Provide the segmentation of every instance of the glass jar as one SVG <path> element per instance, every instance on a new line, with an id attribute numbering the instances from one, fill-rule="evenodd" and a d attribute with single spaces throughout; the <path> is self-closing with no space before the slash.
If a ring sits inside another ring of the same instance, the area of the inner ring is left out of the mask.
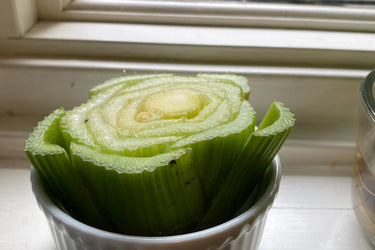
<path id="1" fill-rule="evenodd" d="M 353 192 L 354 211 L 361 227 L 371 244 L 375 247 L 375 103 L 374 96 L 375 70 L 372 70 L 367 76 L 362 83 L 360 89 L 360 101 L 361 103 L 359 115 L 359 122 L 356 145 L 356 163 L 354 167 Z"/>

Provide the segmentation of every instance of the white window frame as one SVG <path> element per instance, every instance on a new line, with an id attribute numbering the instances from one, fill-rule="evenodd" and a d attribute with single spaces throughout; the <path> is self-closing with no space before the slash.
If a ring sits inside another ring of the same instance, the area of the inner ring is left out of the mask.
<path id="1" fill-rule="evenodd" d="M 120 22 L 170 24 L 226 26 L 274 28 L 315 29 L 322 30 L 361 31 L 370 32 L 375 31 L 375 8 L 370 6 L 365 7 L 351 6 L 323 6 L 317 5 L 249 2 L 233 1 L 202 2 L 192 1 L 173 1 L 147 0 L 143 1 L 135 0 L 36 0 L 38 4 L 39 17 L 44 20 L 85 21 Z"/>
<path id="2" fill-rule="evenodd" d="M 210 49 L 223 48 L 221 57 L 222 61 L 233 61 L 233 55 L 238 52 L 238 63 L 244 62 L 242 50 L 255 53 L 253 58 L 262 57 L 271 51 L 276 51 L 275 55 L 270 57 L 266 56 L 266 60 L 271 60 L 276 64 L 285 63 L 280 61 L 279 51 L 293 52 L 296 58 L 307 52 L 308 58 L 302 56 L 301 60 L 307 65 L 318 64 L 321 57 L 323 62 L 341 67 L 344 60 L 356 53 L 361 59 L 360 65 L 372 63 L 370 58 L 375 50 L 375 38 L 373 34 L 375 30 L 375 9 L 345 7 L 255 3 L 223 2 L 198 3 L 189 1 L 180 1 L 180 5 L 175 5 L 177 1 L 98 0 L 4 0 L 0 3 L 0 15 L 5 20 L 0 23 L 0 37 L 21 37 L 20 47 L 13 41 L 0 41 L 0 45 L 9 46 L 5 54 L 23 53 L 27 41 L 27 49 L 38 43 L 70 41 L 80 43 L 90 42 L 92 46 L 82 48 L 82 53 L 101 56 L 96 47 L 99 43 L 108 45 L 107 56 L 116 56 L 119 49 L 134 51 L 133 47 L 147 46 L 147 52 L 141 49 L 139 54 L 148 53 L 152 59 L 160 57 L 160 52 L 164 52 L 164 59 L 177 59 L 169 55 L 177 47 L 182 60 L 197 60 L 195 55 L 210 56 Z M 55 53 L 78 55 L 73 47 L 56 46 Z M 181 54 L 180 47 L 194 48 L 194 53 Z M 40 45 L 34 48 L 37 53 L 48 54 L 53 48 L 40 50 Z M 198 4 L 200 8 L 193 8 L 194 4 Z M 346 58 L 340 57 L 343 51 Z M 291 57 L 292 63 L 298 63 Z M 210 24 L 202 27 L 202 23 Z M 310 56 L 313 50 L 315 54 Z"/>
<path id="3" fill-rule="evenodd" d="M 12 24 L 15 28 L 12 33 L 7 32 L 6 25 L 0 26 L 0 36 L 23 38 L 18 40 L 4 39 L 0 40 L 0 46 L 4 47 L 3 54 L 7 56 L 32 53 L 41 56 L 63 56 L 67 55 L 79 57 L 83 56 L 121 58 L 125 57 L 138 60 L 172 60 L 197 62 L 206 61 L 218 63 L 277 65 L 302 65 L 306 67 L 345 67 L 370 68 L 375 57 L 375 33 L 369 32 L 309 29 L 287 29 L 275 28 L 234 26 L 206 25 L 208 26 L 144 23 L 120 21 L 110 22 L 122 15 L 126 19 L 129 15 L 129 11 L 117 11 L 120 16 L 112 15 L 111 11 L 103 11 L 103 0 L 37 0 L 33 1 L 23 0 L 2 0 L 0 4 L 0 16 L 4 17 L 8 14 L 7 10 L 12 9 L 8 21 L 3 23 Z M 297 6 L 291 5 L 288 16 L 297 17 L 309 14 L 318 16 L 312 22 L 318 24 L 324 16 L 337 12 L 331 19 L 336 21 L 345 17 L 356 17 L 362 12 L 362 19 L 371 19 L 373 10 L 331 7 L 323 8 L 316 6 Z M 267 9 L 261 4 L 250 4 L 249 10 L 255 13 L 262 13 L 271 18 L 283 13 L 278 5 L 270 4 L 276 8 Z M 122 9 L 119 4 L 130 4 L 135 2 L 130 0 L 105 0 L 108 9 Z M 84 5 L 102 9 L 94 12 L 87 9 L 79 10 Z M 219 6 L 215 3 L 213 7 L 201 8 L 211 13 Z M 168 9 L 169 13 L 176 7 L 160 7 L 160 12 Z M 234 14 L 230 12 L 222 14 L 227 18 Z M 150 9 L 144 6 L 144 12 L 139 18 Z M 322 8 L 323 12 L 313 12 L 317 9 Z M 113 20 L 107 20 L 110 16 Z M 351 22 L 352 18 L 346 21 Z M 375 23 L 371 27 L 375 28 Z M 286 22 L 290 19 L 285 18 Z"/>
<path id="4" fill-rule="evenodd" d="M 20 37 L 26 33 L 37 21 L 38 17 L 37 8 L 34 0 L 4 0 L 0 2 L 0 37 Z"/>
<path id="5" fill-rule="evenodd" d="M 0 165 L 4 167 L 5 193 L 11 190 L 11 207 L 16 208 L 8 220 L 13 226 L 5 228 L 9 242 L 5 242 L 6 246 L 13 247 L 15 242 L 26 249 L 48 247 L 53 243 L 46 240 L 44 232 L 34 220 L 36 213 L 31 213 L 25 217 L 24 207 L 33 203 L 17 193 L 30 193 L 18 186 L 28 174 L 24 166 L 30 166 L 23 151 L 25 141 L 34 126 L 54 109 L 61 107 L 68 109 L 85 102 L 90 88 L 110 78 L 120 76 L 124 69 L 129 74 L 137 73 L 168 72 L 193 75 L 198 72 L 231 73 L 241 74 L 248 78 L 252 89 L 250 101 L 261 119 L 272 101 L 276 99 L 285 103 L 296 116 L 297 122 L 280 154 L 285 168 L 283 174 L 282 199 L 277 203 L 264 236 L 270 248 L 283 244 L 284 249 L 305 247 L 306 241 L 311 244 L 310 249 L 327 246 L 366 248 L 366 244 L 356 228 L 348 196 L 342 196 L 343 191 L 348 191 L 355 141 L 358 107 L 358 92 L 361 81 L 375 64 L 375 36 L 373 10 L 347 9 L 329 6 L 316 15 L 317 6 L 290 7 L 287 17 L 275 3 L 273 10 L 261 4 L 251 4 L 251 9 L 223 11 L 218 17 L 207 7 L 202 15 L 188 9 L 178 17 L 172 15 L 173 7 L 163 7 L 144 23 L 150 11 L 147 6 L 140 11 L 120 11 L 116 1 L 77 0 L 73 3 L 69 0 L 0 0 L 0 104 Z M 293 225 L 297 225 L 299 232 L 296 237 L 290 234 Z M 326 231 L 326 221 L 335 223 L 334 227 Z M 298 221 L 290 226 L 283 226 L 291 221 Z M 42 232 L 34 236 L 29 230 Z M 319 199 L 314 198 L 323 192 L 327 192 Z M 105 1 L 107 10 L 102 8 Z M 131 1 L 123 0 L 130 5 Z"/>

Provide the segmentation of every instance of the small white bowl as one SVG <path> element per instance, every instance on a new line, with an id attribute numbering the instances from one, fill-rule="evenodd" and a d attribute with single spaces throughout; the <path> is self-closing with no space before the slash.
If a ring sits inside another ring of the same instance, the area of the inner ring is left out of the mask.
<path id="1" fill-rule="evenodd" d="M 59 250 L 108 249 L 155 250 L 169 250 L 176 249 L 180 250 L 221 249 L 250 250 L 257 249 L 260 241 L 268 212 L 272 205 L 276 194 L 278 191 L 281 175 L 281 163 L 277 155 L 261 181 L 258 191 L 259 195 L 255 203 L 234 218 L 221 224 L 201 231 L 179 235 L 158 237 L 131 236 L 114 233 L 101 230 L 82 223 L 73 218 L 62 209 L 55 200 L 49 191 L 46 185 L 33 168 L 31 168 L 31 179 L 33 191 L 40 208 L 42 209 L 47 219 L 56 245 Z"/>

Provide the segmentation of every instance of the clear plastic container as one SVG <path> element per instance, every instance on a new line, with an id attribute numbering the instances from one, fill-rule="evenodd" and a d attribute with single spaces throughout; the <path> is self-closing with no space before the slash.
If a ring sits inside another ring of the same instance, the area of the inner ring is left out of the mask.
<path id="1" fill-rule="evenodd" d="M 360 97 L 361 105 L 359 115 L 359 123 L 356 146 L 356 163 L 354 167 L 354 177 L 353 194 L 354 210 L 358 221 L 361 226 L 363 231 L 372 245 L 375 246 L 375 102 L 374 97 L 375 69 L 369 73 L 362 83 L 360 90 Z"/>

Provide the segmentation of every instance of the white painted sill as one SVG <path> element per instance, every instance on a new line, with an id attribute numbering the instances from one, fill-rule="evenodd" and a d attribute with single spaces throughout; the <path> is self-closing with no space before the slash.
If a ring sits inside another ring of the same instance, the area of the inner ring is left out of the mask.
<path id="1" fill-rule="evenodd" d="M 39 21 L 21 38 L 0 39 L 0 56 L 27 55 L 37 56 L 68 57 L 74 56 L 78 57 L 103 58 L 134 60 L 145 60 L 199 62 L 210 62 L 226 64 L 266 65 L 270 66 L 279 65 L 310 67 L 323 67 L 369 69 L 375 64 L 375 34 L 371 33 L 307 30 L 303 30 L 232 27 L 186 26 L 119 23 L 85 22 L 50 21 Z"/>
<path id="2" fill-rule="evenodd" d="M 375 34 L 369 33 L 341 32 L 337 32 L 306 30 L 270 29 L 252 28 L 241 28 L 198 26 L 183 26 L 148 24 L 129 24 L 74 22 L 45 22 L 43 21 L 38 23 L 23 37 L 27 39 L 37 39 L 79 41 L 96 42 L 153 44 L 184 45 L 217 46 L 251 47 L 289 48 L 298 49 L 333 50 L 360 51 L 373 51 L 375 43 Z"/>

